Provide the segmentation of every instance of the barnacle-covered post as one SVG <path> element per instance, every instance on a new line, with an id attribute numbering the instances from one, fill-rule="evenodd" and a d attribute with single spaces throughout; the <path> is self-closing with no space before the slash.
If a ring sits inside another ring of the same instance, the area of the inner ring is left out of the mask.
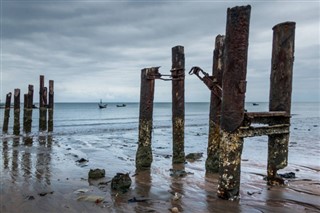
<path id="1" fill-rule="evenodd" d="M 222 87 L 223 93 L 221 115 L 221 125 L 220 159 L 219 174 L 218 197 L 225 199 L 235 199 L 239 197 L 240 181 L 240 167 L 243 144 L 243 138 L 239 137 L 237 133 L 244 119 L 244 106 L 246 86 L 247 56 L 248 48 L 249 28 L 251 5 L 238 7 L 228 8 L 227 15 L 227 19 L 225 45 L 225 62 Z"/>
<path id="2" fill-rule="evenodd" d="M 48 131 L 51 132 L 53 131 L 53 119 L 54 103 L 54 82 L 53 80 L 49 80 L 49 95 L 48 112 Z"/>
<path id="3" fill-rule="evenodd" d="M 14 92 L 14 119 L 13 134 L 15 135 L 19 135 L 20 133 L 20 89 L 15 89 Z"/>
<path id="4" fill-rule="evenodd" d="M 6 96 L 6 100 L 5 105 L 4 115 L 3 128 L 2 127 L 3 134 L 9 133 L 8 132 L 8 127 L 10 115 L 11 98 L 12 94 L 10 91 Z"/>
<path id="5" fill-rule="evenodd" d="M 152 140 L 153 116 L 153 106 L 154 94 L 155 78 L 158 74 L 158 67 L 154 67 L 150 68 L 146 68 L 141 70 L 141 79 L 140 102 L 139 126 L 138 148 L 136 155 L 136 169 L 139 170 L 150 169 L 151 165 L 153 159 L 152 154 L 151 144 Z"/>
<path id="6" fill-rule="evenodd" d="M 172 163 L 185 163 L 184 140 L 184 126 L 185 106 L 184 93 L 185 65 L 184 46 L 176 46 L 172 48 L 172 67 L 171 71 L 172 81 L 172 116 L 173 148 L 173 156 Z"/>
<path id="7" fill-rule="evenodd" d="M 33 101 L 33 97 L 34 89 L 33 85 L 28 85 L 28 89 L 27 100 L 24 101 L 27 101 L 26 108 L 24 110 L 25 115 L 24 122 L 24 127 L 25 133 L 30 133 L 32 128 L 32 119 Z"/>
<path id="8" fill-rule="evenodd" d="M 47 106 L 46 93 L 44 85 L 44 76 L 42 75 L 40 75 L 40 79 L 39 94 L 39 130 L 41 131 L 45 131 L 47 128 Z"/>
<path id="9" fill-rule="evenodd" d="M 210 107 L 209 122 L 209 128 L 208 143 L 206 164 L 206 172 L 215 173 L 219 172 L 219 158 L 220 136 L 220 128 L 221 106 L 221 97 L 218 97 L 218 92 L 211 91 Z M 221 35 L 217 35 L 215 42 L 215 48 L 213 54 L 213 62 L 212 77 L 214 81 L 215 79 L 216 84 L 220 87 L 222 86 L 222 81 L 224 61 L 224 56 L 225 36 Z M 217 87 L 213 88 L 216 89 Z"/>
<path id="10" fill-rule="evenodd" d="M 295 24 L 295 22 L 284 22 L 286 23 L 281 23 L 273 27 L 273 38 L 272 61 L 270 84 L 269 111 L 285 111 L 289 116 L 291 111 L 292 78 L 294 55 Z M 279 178 L 276 178 L 277 174 L 277 170 L 281 169 L 287 166 L 288 154 L 289 133 L 285 134 L 270 135 L 268 143 L 268 184 L 273 185 L 282 184 L 278 182 Z M 290 119 L 289 119 L 288 123 L 290 123 Z"/>

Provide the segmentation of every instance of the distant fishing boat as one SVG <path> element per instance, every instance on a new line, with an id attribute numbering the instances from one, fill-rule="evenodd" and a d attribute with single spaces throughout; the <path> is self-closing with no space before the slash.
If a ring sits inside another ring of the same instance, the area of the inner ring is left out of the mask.
<path id="1" fill-rule="evenodd" d="M 100 98 L 100 103 L 98 105 L 100 109 L 105 108 L 107 108 L 107 104 L 103 104 L 101 99 Z"/>
<path id="2" fill-rule="evenodd" d="M 260 104 L 256 103 L 252 103 L 253 106 L 258 106 Z"/>
<path id="3" fill-rule="evenodd" d="M 126 104 L 118 104 L 120 105 L 115 105 L 118 107 L 126 107 Z"/>

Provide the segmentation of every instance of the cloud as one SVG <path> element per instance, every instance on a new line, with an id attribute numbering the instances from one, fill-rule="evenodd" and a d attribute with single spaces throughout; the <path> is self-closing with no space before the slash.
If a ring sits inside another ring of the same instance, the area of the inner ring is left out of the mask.
<path id="1" fill-rule="evenodd" d="M 272 27 L 280 22 L 289 21 L 297 21 L 294 73 L 294 101 L 319 101 L 319 38 L 319 2 L 302 2 L 266 1 L 262 2 L 252 1 L 241 2 L 197 1 L 160 1 L 142 1 L 23 1 L 2 1 L 1 38 L 2 43 L 1 68 L 1 100 L 4 100 L 5 94 L 15 88 L 21 88 L 24 94 L 28 84 L 34 84 L 37 92 L 39 75 L 44 74 L 46 78 L 55 80 L 56 101 L 96 101 L 102 98 L 106 101 L 139 101 L 140 89 L 140 70 L 146 67 L 161 66 L 160 72 L 168 74 L 171 68 L 171 48 L 176 45 L 185 46 L 186 71 L 196 64 L 211 74 L 212 66 L 212 54 L 216 35 L 225 33 L 226 12 L 228 7 L 246 4 L 252 4 L 250 27 L 248 63 L 248 87 L 246 96 L 248 101 L 268 101 L 272 40 Z M 195 76 L 186 76 L 186 101 L 209 101 L 210 92 Z M 156 81 L 155 101 L 171 101 L 171 83 Z"/>

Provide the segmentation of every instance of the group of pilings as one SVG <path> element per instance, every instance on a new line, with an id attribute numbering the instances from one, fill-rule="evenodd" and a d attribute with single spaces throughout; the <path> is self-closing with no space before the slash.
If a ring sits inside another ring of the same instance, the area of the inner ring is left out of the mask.
<path id="1" fill-rule="evenodd" d="M 277 171 L 285 167 L 288 161 L 288 144 L 289 140 L 292 84 L 292 77 L 294 53 L 295 22 L 284 22 L 273 27 L 273 39 L 271 72 L 270 81 L 269 112 L 245 112 L 245 102 L 248 46 L 251 5 L 239 7 L 228 8 L 227 15 L 226 32 L 225 36 L 219 34 L 216 38 L 213 62 L 212 77 L 198 67 L 192 68 L 189 73 L 196 74 L 208 87 L 211 91 L 208 144 L 206 164 L 206 173 L 219 173 L 218 189 L 217 193 L 220 198 L 227 199 L 235 199 L 239 197 L 240 187 L 241 160 L 244 138 L 257 136 L 268 135 L 268 150 L 267 183 L 271 185 L 282 184 L 282 180 L 277 175 Z M 161 79 L 162 75 L 158 71 L 158 67 L 142 69 L 141 76 L 140 114 L 138 148 L 136 158 L 136 166 L 137 170 L 150 168 L 152 161 L 151 143 L 153 103 L 155 79 Z M 177 46 L 172 49 L 172 119 L 173 141 L 173 163 L 184 163 L 184 58 L 183 47 Z M 256 123 L 265 125 L 263 126 L 252 126 Z"/>
<path id="2" fill-rule="evenodd" d="M 53 119 L 54 97 L 54 81 L 49 79 L 49 96 L 48 93 L 47 87 L 44 87 L 44 76 L 40 75 L 39 100 L 39 131 L 44 131 L 53 132 Z M 32 118 L 33 110 L 36 108 L 33 101 L 34 91 L 34 85 L 28 85 L 28 92 L 24 96 L 24 102 L 23 107 L 24 105 L 23 118 L 23 132 L 27 134 L 31 133 L 32 127 Z M 14 101 L 13 108 L 14 112 L 13 135 L 20 135 L 20 110 L 21 106 L 20 97 L 20 89 L 14 89 Z M 6 96 L 6 100 L 5 105 L 3 126 L 2 130 L 3 134 L 7 134 L 8 132 L 12 93 L 10 91 Z M 49 102 L 48 100 L 47 96 L 49 98 Z"/>
<path id="3" fill-rule="evenodd" d="M 161 75 L 159 72 L 159 67 L 153 67 L 149 68 L 141 69 L 141 82 L 140 103 L 139 126 L 138 149 L 136 155 L 136 166 L 137 170 L 149 169 L 151 167 L 152 159 L 152 151 L 151 144 L 152 140 L 153 118 L 153 106 L 154 94 L 155 80 L 167 75 Z M 172 65 L 170 79 L 165 80 L 171 80 L 172 84 L 172 112 L 173 152 L 172 163 L 185 163 L 184 142 L 184 124 L 185 108 L 184 93 L 185 65 L 184 46 L 176 46 L 172 48 Z"/>

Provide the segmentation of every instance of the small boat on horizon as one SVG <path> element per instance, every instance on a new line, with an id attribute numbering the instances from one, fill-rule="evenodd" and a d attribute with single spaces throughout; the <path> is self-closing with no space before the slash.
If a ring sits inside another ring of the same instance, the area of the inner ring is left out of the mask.
<path id="1" fill-rule="evenodd" d="M 126 107 L 126 104 L 117 104 L 119 105 L 115 105 L 118 107 Z"/>
<path id="2" fill-rule="evenodd" d="M 102 109 L 103 108 L 107 108 L 107 104 L 103 104 L 101 99 L 100 98 L 100 103 L 98 103 L 99 108 Z"/>
<path id="3" fill-rule="evenodd" d="M 258 106 L 260 104 L 256 103 L 252 103 L 253 106 Z"/>

